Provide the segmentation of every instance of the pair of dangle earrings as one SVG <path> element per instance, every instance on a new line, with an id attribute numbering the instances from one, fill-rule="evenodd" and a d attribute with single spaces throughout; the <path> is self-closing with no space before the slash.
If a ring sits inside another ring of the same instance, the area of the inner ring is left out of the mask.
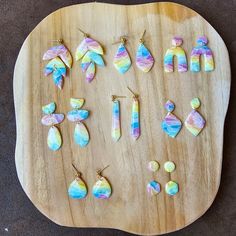
<path id="1" fill-rule="evenodd" d="M 92 191 L 92 193 L 95 198 L 102 199 L 107 199 L 111 196 L 112 190 L 111 186 L 107 179 L 102 175 L 103 170 L 105 170 L 108 166 L 102 169 L 97 170 L 97 179 L 98 179 L 94 185 Z M 75 179 L 70 185 L 68 189 L 68 193 L 71 198 L 76 199 L 82 199 L 86 197 L 88 192 L 87 186 L 82 178 L 82 175 L 75 166 L 73 163 L 72 165 L 76 172 Z"/>
<path id="2" fill-rule="evenodd" d="M 154 59 L 150 52 L 144 44 L 144 37 L 146 30 L 145 30 L 142 36 L 139 41 L 140 43 L 137 50 L 136 55 L 136 64 L 139 69 L 144 72 L 149 72 L 151 69 L 154 63 Z M 116 69 L 122 74 L 126 73 L 129 69 L 131 65 L 131 60 L 128 52 L 125 46 L 127 40 L 124 36 L 120 38 L 120 44 L 114 58 L 113 63 Z"/>
<path id="3" fill-rule="evenodd" d="M 111 133 L 113 141 L 116 142 L 120 139 L 121 135 L 121 129 L 120 102 L 118 99 L 119 98 L 125 98 L 125 96 L 120 96 L 112 95 L 112 126 Z M 129 87 L 127 87 L 132 94 L 133 95 L 133 99 L 131 115 L 131 121 L 130 134 L 136 141 L 140 135 L 140 115 L 139 102 L 138 95 L 133 92 Z"/>
<path id="4" fill-rule="evenodd" d="M 193 110 L 190 113 L 187 117 L 185 121 L 185 126 L 194 136 L 198 136 L 198 135 L 202 130 L 205 126 L 206 121 L 203 117 L 197 110 L 200 106 L 201 104 L 199 98 L 193 98 L 191 102 L 191 106 Z M 168 134 L 170 137 L 175 138 L 180 131 L 182 127 L 182 123 L 178 117 L 177 117 L 172 113 L 175 107 L 174 103 L 170 101 L 166 101 L 165 107 L 168 112 L 161 125 L 164 132 Z"/>

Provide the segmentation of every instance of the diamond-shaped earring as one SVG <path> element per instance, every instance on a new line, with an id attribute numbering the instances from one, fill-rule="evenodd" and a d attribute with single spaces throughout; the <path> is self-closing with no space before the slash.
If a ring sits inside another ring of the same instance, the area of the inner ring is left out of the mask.
<path id="1" fill-rule="evenodd" d="M 202 116 L 196 109 L 198 109 L 200 107 L 201 103 L 199 99 L 200 98 L 193 98 L 191 102 L 191 106 L 193 109 L 190 113 L 185 121 L 185 125 L 188 130 L 195 136 L 197 136 L 202 130 L 205 126 L 206 121 L 205 120 Z"/>

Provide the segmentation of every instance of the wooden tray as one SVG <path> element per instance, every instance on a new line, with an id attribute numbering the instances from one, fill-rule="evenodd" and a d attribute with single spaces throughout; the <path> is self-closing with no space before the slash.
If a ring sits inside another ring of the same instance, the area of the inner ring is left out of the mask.
<path id="1" fill-rule="evenodd" d="M 229 100 L 230 86 L 230 68 L 228 52 L 222 39 L 210 24 L 195 12 L 188 8 L 174 3 L 154 3 L 142 5 L 126 6 L 92 3 L 71 6 L 58 10 L 47 17 L 32 31 L 23 44 L 16 63 L 14 75 L 14 96 L 17 127 L 16 164 L 18 176 L 23 189 L 36 207 L 51 220 L 60 225 L 80 227 L 101 227 L 121 229 L 130 232 L 149 235 L 166 233 L 183 228 L 198 219 L 211 205 L 219 188 L 222 162 L 223 134 L 224 122 Z M 73 67 L 65 81 L 64 89 L 60 92 L 54 85 L 51 78 L 43 76 L 43 68 L 47 62 L 42 61 L 42 55 L 52 44 L 51 40 L 62 38 L 74 56 L 75 49 L 83 38 L 77 27 L 83 29 L 102 44 L 106 51 L 105 57 L 106 67 L 97 69 L 96 79 L 90 84 L 86 83 L 80 68 L 80 63 L 74 61 Z M 71 108 L 69 102 L 70 97 L 86 98 L 85 108 L 91 111 L 90 118 L 85 122 L 89 130 L 91 138 L 90 144 L 85 148 L 77 147 L 73 141 L 74 124 L 66 120 L 60 125 L 63 140 L 63 148 L 57 152 L 49 151 L 46 142 L 48 127 L 41 125 L 41 106 L 55 100 L 58 112 L 67 113 Z M 214 54 L 216 69 L 211 73 L 201 72 L 195 74 L 189 71 L 185 73 L 164 73 L 163 62 L 164 53 L 171 45 L 171 38 L 177 35 L 182 36 L 184 40 L 183 46 L 189 59 L 191 50 L 198 36 L 205 35 L 209 38 L 209 46 Z M 161 122 L 166 113 L 164 105 L 168 98 L 176 103 L 175 114 L 183 121 L 191 110 L 190 100 L 198 96 L 202 102 L 200 111 L 207 121 L 207 126 L 197 138 L 192 136 L 184 127 L 176 139 L 169 138 L 161 129 Z M 122 121 L 122 137 L 118 143 L 114 143 L 111 138 L 111 94 L 128 95 L 127 85 L 140 95 L 141 111 L 141 136 L 137 141 L 133 141 L 129 133 L 132 98 L 123 99 L 121 103 Z M 127 47 L 133 60 L 133 67 L 124 75 L 119 75 L 112 64 L 112 60 L 118 45 L 111 45 L 121 35 L 129 35 Z M 135 65 L 134 61 L 138 40 L 144 29 L 147 29 L 146 44 L 155 58 L 154 68 L 147 74 L 140 72 Z M 96 169 L 109 165 L 104 174 L 111 182 L 113 189 L 112 197 L 108 200 L 99 200 L 92 198 L 91 189 L 96 180 Z M 72 162 L 81 170 L 89 188 L 89 195 L 83 200 L 71 200 L 67 194 L 67 189 L 74 177 Z M 170 198 L 163 189 L 157 197 L 150 197 L 146 192 L 146 184 L 153 179 L 158 180 L 163 187 L 170 178 L 179 183 L 180 193 Z M 158 160 L 161 165 L 160 171 L 154 174 L 150 173 L 146 167 L 149 160 Z M 176 171 L 170 176 L 163 169 L 163 163 L 169 159 L 176 163 Z"/>

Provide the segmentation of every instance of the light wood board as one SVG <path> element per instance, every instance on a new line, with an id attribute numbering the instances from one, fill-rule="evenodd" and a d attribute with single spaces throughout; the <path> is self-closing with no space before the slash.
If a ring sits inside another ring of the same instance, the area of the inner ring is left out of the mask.
<path id="1" fill-rule="evenodd" d="M 63 8 L 49 15 L 35 28 L 25 41 L 19 53 L 14 72 L 14 96 L 17 126 L 16 163 L 18 176 L 23 189 L 36 207 L 45 215 L 59 225 L 81 227 L 100 227 L 113 228 L 144 235 L 162 234 L 180 229 L 197 220 L 211 205 L 219 188 L 222 162 L 223 136 L 224 122 L 229 100 L 230 86 L 230 67 L 227 49 L 222 39 L 210 24 L 195 12 L 188 8 L 174 3 L 157 3 L 129 6 L 111 5 L 99 3 L 90 3 Z M 74 63 L 65 81 L 64 89 L 60 92 L 54 85 L 51 78 L 43 76 L 43 69 L 47 62 L 42 61 L 42 55 L 52 44 L 51 40 L 63 38 L 65 44 L 70 50 L 73 56 L 76 48 L 84 37 L 76 28 L 81 28 L 102 44 L 105 50 L 106 68 L 98 68 L 95 80 L 90 84 L 86 83 L 78 61 Z M 62 148 L 57 152 L 53 152 L 48 149 L 46 141 L 48 128 L 41 124 L 41 106 L 55 100 L 57 107 L 57 112 L 66 114 L 71 108 L 69 102 L 70 97 L 85 98 L 84 108 L 90 110 L 91 116 L 84 122 L 90 131 L 91 141 L 86 148 L 77 147 L 73 141 L 74 124 L 66 120 L 60 125 L 63 142 Z M 209 38 L 209 46 L 214 54 L 216 69 L 211 73 L 201 72 L 195 74 L 189 71 L 185 73 L 164 73 L 163 62 L 164 53 L 171 45 L 172 36 L 183 36 L 184 42 L 183 46 L 189 59 L 192 48 L 198 36 L 205 35 Z M 191 110 L 190 102 L 193 97 L 199 97 L 202 103 L 200 111 L 207 121 L 206 127 L 198 137 L 194 137 L 183 127 L 176 139 L 169 138 L 161 129 L 161 122 L 166 114 L 164 104 L 169 99 L 176 103 L 175 113 L 183 122 Z M 141 111 L 141 137 L 135 142 L 130 136 L 131 98 L 122 99 L 121 104 L 122 128 L 122 137 L 118 143 L 114 143 L 111 138 L 111 94 L 130 96 L 127 86 L 140 95 Z M 124 75 L 119 74 L 111 63 L 118 45 L 111 45 L 122 35 L 128 35 L 127 47 L 133 62 L 131 69 Z M 155 64 L 151 72 L 144 74 L 135 67 L 135 54 L 139 39 L 144 29 L 146 29 L 146 44 L 155 58 Z M 67 188 L 74 178 L 74 173 L 71 166 L 72 162 L 80 169 L 89 189 L 89 195 L 83 200 L 70 200 L 67 194 Z M 109 179 L 113 189 L 112 197 L 108 200 L 96 200 L 90 192 L 96 180 L 96 169 L 109 165 L 111 166 L 102 173 Z M 154 178 L 162 185 L 162 192 L 157 197 L 150 197 L 146 192 L 146 184 Z M 164 185 L 171 178 L 179 183 L 180 193 L 171 198 L 164 192 Z M 157 160 L 161 165 L 161 169 L 153 175 L 145 168 L 150 160 Z M 163 165 L 168 159 L 176 162 L 176 171 L 170 175 L 164 172 Z"/>

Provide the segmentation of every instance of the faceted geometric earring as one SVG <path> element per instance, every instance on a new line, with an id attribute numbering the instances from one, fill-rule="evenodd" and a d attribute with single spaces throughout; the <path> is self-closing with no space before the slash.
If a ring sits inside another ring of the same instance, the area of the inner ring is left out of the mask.
<path id="1" fill-rule="evenodd" d="M 199 112 L 195 110 L 199 108 L 201 104 L 199 98 L 193 98 L 191 102 L 191 106 L 193 109 L 188 116 L 185 122 L 185 125 L 188 130 L 195 136 L 196 136 L 201 132 L 204 127 L 206 122 L 205 120 Z"/>
<path id="2" fill-rule="evenodd" d="M 120 40 L 120 44 L 117 51 L 113 61 L 113 63 L 116 69 L 122 74 L 125 74 L 123 73 L 127 72 L 131 65 L 131 60 L 127 50 L 125 46 L 126 40 L 126 38 L 125 37 L 121 37 Z"/>
<path id="3" fill-rule="evenodd" d="M 129 91 L 133 94 L 133 102 L 132 107 L 131 124 L 131 135 L 136 141 L 140 135 L 140 121 L 139 112 L 140 114 L 139 106 L 139 102 L 138 98 L 139 96 L 132 91 L 129 87 L 127 87 Z"/>
<path id="4" fill-rule="evenodd" d="M 178 71 L 181 72 L 186 72 L 188 68 L 186 56 L 185 52 L 180 46 L 182 45 L 183 41 L 181 37 L 174 37 L 172 40 L 172 44 L 173 46 L 169 49 L 167 51 L 164 58 L 164 66 L 165 72 L 173 72 L 174 70 L 173 60 L 174 56 L 176 56 L 178 61 Z"/>
<path id="5" fill-rule="evenodd" d="M 71 69 L 72 63 L 72 57 L 68 49 L 63 44 L 63 43 L 62 39 L 58 40 L 55 40 L 60 44 L 50 48 L 50 49 L 45 52 L 43 56 L 43 60 L 50 60 L 48 64 L 46 66 L 44 70 L 45 77 L 52 73 L 53 80 L 56 86 L 60 89 L 62 89 L 63 85 L 63 79 L 66 75 L 66 66 Z"/>
<path id="6" fill-rule="evenodd" d="M 112 190 L 111 192 L 111 187 L 109 183 L 106 178 L 102 176 L 102 171 L 108 167 L 109 166 L 105 167 L 105 168 L 101 170 L 102 169 L 97 170 L 97 175 L 98 181 L 94 184 L 92 192 L 95 198 L 104 199 L 108 199 L 110 197 Z"/>
<path id="7" fill-rule="evenodd" d="M 77 61 L 82 59 L 81 64 L 82 72 L 86 72 L 86 81 L 90 83 L 94 78 L 95 77 L 95 73 L 96 67 L 95 69 L 95 64 L 101 67 L 105 67 L 105 64 L 101 55 L 104 55 L 103 50 L 100 44 L 96 41 L 88 36 L 88 34 L 84 33 L 81 29 L 78 30 L 84 34 L 84 38 L 82 42 L 79 45 L 76 50 L 75 56 Z"/>
<path id="8" fill-rule="evenodd" d="M 111 133 L 113 141 L 116 142 L 120 139 L 121 135 L 120 117 L 120 101 L 116 99 L 119 98 L 123 98 L 126 96 L 120 96 L 112 95 L 112 128 Z"/>
<path id="9" fill-rule="evenodd" d="M 83 105 L 85 100 L 83 99 L 70 98 L 70 104 L 73 109 L 67 113 L 67 118 L 68 120 L 73 122 L 77 122 L 75 127 L 74 134 L 74 142 L 82 147 L 84 147 L 88 144 L 89 140 L 89 134 L 86 127 L 81 121 L 82 121 L 88 118 L 89 114 L 89 111 L 80 109 Z"/>
<path id="10" fill-rule="evenodd" d="M 156 182 L 158 181 L 153 180 L 149 182 L 147 186 L 147 191 L 151 196 L 156 195 L 161 192 L 161 187 L 160 183 Z"/>
<path id="11" fill-rule="evenodd" d="M 72 165 L 76 172 L 75 179 L 70 185 L 68 189 L 68 193 L 71 198 L 77 199 L 81 199 L 86 197 L 87 193 L 87 188 L 85 183 L 82 179 L 81 176 L 82 174 L 77 169 L 74 165 L 73 163 Z"/>
<path id="12" fill-rule="evenodd" d="M 208 40 L 206 36 L 202 36 L 197 39 L 197 44 L 199 44 L 195 47 L 193 49 L 191 53 L 191 71 L 194 72 L 199 72 L 200 70 L 200 56 L 203 55 L 204 55 L 204 68 L 205 72 L 210 72 L 214 70 L 214 62 L 213 55 L 211 49 L 207 46 Z"/>
<path id="13" fill-rule="evenodd" d="M 175 138 L 177 134 L 178 134 L 182 127 L 182 123 L 176 116 L 171 113 L 174 109 L 175 107 L 174 103 L 169 100 L 168 100 L 165 105 L 165 107 L 168 112 L 166 116 L 162 122 L 161 126 L 164 132 L 166 132 L 170 137 Z"/>
<path id="14" fill-rule="evenodd" d="M 42 117 L 41 122 L 42 124 L 47 126 L 51 126 L 48 132 L 47 143 L 49 148 L 54 151 L 59 150 L 62 144 L 62 140 L 61 135 L 59 129 L 54 125 L 59 124 L 64 120 L 64 114 L 53 114 L 56 108 L 56 104 L 53 102 L 42 107 L 42 110 L 45 115 Z"/>
<path id="15" fill-rule="evenodd" d="M 144 36 L 146 32 L 146 30 L 144 30 L 143 34 L 139 41 L 141 41 L 140 42 L 136 55 L 136 64 L 138 68 L 144 72 L 149 72 L 152 67 L 154 63 L 154 59 L 149 50 L 145 47 L 144 42 Z"/>

